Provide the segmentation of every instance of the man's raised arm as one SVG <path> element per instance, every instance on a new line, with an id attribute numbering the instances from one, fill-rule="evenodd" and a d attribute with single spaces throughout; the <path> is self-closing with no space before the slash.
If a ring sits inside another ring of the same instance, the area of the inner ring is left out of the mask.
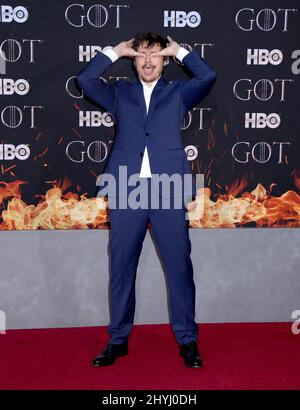
<path id="1" fill-rule="evenodd" d="M 96 54 L 85 67 L 81 70 L 77 76 L 77 82 L 84 92 L 84 94 L 91 98 L 95 102 L 99 104 L 108 110 L 115 117 L 116 86 L 107 84 L 103 79 L 99 78 L 110 66 L 115 61 L 122 56 L 133 57 L 140 54 L 131 48 L 133 39 L 130 40 L 121 42 L 113 48 L 107 50 Z"/>
<path id="2" fill-rule="evenodd" d="M 211 89 L 217 77 L 216 73 L 208 64 L 197 52 L 194 48 L 191 52 L 186 50 L 169 36 L 167 36 L 169 43 L 167 47 L 153 54 L 153 55 L 168 56 L 174 56 L 184 63 L 194 76 L 191 80 L 182 80 L 182 95 L 183 103 L 186 109 L 186 112 L 196 106 L 208 93 Z"/>
<path id="3" fill-rule="evenodd" d="M 183 80 L 182 95 L 184 105 L 187 112 L 193 108 L 209 93 L 213 86 L 216 80 L 217 76 L 216 72 L 212 69 L 209 65 L 198 53 L 194 48 L 193 50 L 186 55 L 182 60 L 186 67 L 190 70 L 194 77 L 189 80 Z"/>

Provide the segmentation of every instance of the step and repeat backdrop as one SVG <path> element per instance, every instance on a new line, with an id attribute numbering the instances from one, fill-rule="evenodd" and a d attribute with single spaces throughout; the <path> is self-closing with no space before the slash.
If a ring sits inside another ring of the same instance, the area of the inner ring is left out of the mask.
<path id="1" fill-rule="evenodd" d="M 182 125 L 182 141 L 193 172 L 204 174 L 204 188 L 197 191 L 190 228 L 300 227 L 300 111 L 300 14 L 299 1 L 234 0 L 223 2 L 219 0 L 187 1 L 100 1 L 75 2 L 64 0 L 32 0 L 24 2 L 20 0 L 0 2 L 0 230 L 69 229 L 109 229 L 109 208 L 103 198 L 96 197 L 96 182 L 104 167 L 114 140 L 114 122 L 110 114 L 84 96 L 76 81 L 76 76 L 97 52 L 131 38 L 137 33 L 152 31 L 165 37 L 169 35 L 186 49 L 195 49 L 219 75 L 211 92 L 202 102 L 186 115 Z M 122 77 L 132 82 L 136 79 L 130 58 L 120 58 L 106 71 L 104 77 L 110 84 Z M 168 81 L 188 77 L 181 63 L 173 58 L 162 73 Z M 204 213 L 196 211 L 204 199 Z"/>

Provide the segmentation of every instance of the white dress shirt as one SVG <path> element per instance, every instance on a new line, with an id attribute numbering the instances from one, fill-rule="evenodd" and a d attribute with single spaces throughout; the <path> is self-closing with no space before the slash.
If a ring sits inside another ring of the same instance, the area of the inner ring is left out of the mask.
<path id="1" fill-rule="evenodd" d="M 141 178 L 150 178 L 152 175 L 150 166 L 148 153 L 147 146 L 145 146 L 141 168 L 139 176 Z M 140 80 L 143 86 L 143 89 L 147 112 L 148 113 L 150 102 L 152 92 L 159 78 L 152 82 L 150 87 L 146 82 L 141 79 Z M 113 49 L 113 47 L 101 52 L 107 56 L 114 62 L 119 58 L 117 54 Z M 176 54 L 176 58 L 181 62 L 184 57 L 190 52 L 181 46 Z"/>

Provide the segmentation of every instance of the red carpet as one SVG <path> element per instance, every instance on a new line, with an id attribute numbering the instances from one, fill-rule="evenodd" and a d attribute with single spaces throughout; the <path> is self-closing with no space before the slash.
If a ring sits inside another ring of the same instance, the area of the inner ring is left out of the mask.
<path id="1" fill-rule="evenodd" d="M 203 357 L 204 369 L 190 369 L 185 367 L 169 325 L 134 325 L 129 342 L 129 355 L 118 359 L 113 366 L 102 368 L 94 368 L 89 361 L 101 351 L 108 339 L 105 327 L 72 328 L 64 329 L 12 330 L 0 336 L 0 389 L 92 389 L 103 390 L 112 389 L 116 390 L 125 389 L 165 390 L 178 389 L 300 389 L 300 335 L 292 335 L 290 323 L 270 323 L 266 324 L 200 324 L 199 349 Z"/>

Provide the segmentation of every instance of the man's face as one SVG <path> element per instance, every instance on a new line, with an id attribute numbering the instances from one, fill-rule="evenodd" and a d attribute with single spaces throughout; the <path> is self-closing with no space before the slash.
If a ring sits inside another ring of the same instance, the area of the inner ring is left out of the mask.
<path id="1" fill-rule="evenodd" d="M 154 81 L 160 77 L 164 66 L 164 58 L 166 57 L 160 56 L 152 56 L 153 53 L 161 50 L 161 46 L 158 43 L 151 46 L 151 48 L 147 47 L 147 43 L 145 42 L 138 47 L 137 51 L 142 53 L 145 55 L 142 57 L 139 56 L 135 57 L 135 65 L 139 78 L 146 82 L 151 84 Z"/>

